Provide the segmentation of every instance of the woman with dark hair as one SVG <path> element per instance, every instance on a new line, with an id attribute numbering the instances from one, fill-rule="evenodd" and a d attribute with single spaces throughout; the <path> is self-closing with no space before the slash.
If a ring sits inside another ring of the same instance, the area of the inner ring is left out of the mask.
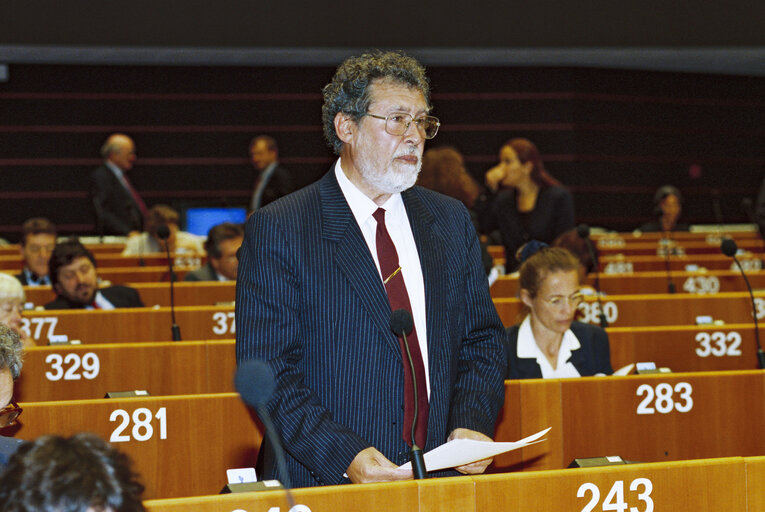
<path id="1" fill-rule="evenodd" d="M 514 256 L 519 247 L 532 239 L 550 244 L 557 236 L 574 227 L 574 203 L 570 192 L 551 176 L 546 171 L 539 151 L 531 141 L 521 138 L 513 138 L 503 145 L 499 153 L 500 163 L 486 173 L 487 186 L 498 193 L 491 203 L 491 229 L 498 229 L 505 249 L 507 271 L 515 269 L 519 263 Z"/>
<path id="2" fill-rule="evenodd" d="M 658 219 L 642 225 L 639 230 L 643 232 L 655 232 L 670 233 L 676 231 L 689 231 L 689 225 L 678 222 L 682 209 L 682 195 L 678 189 L 671 185 L 662 185 L 654 194 L 653 202 L 654 206 L 653 213 Z"/>
<path id="3" fill-rule="evenodd" d="M 568 250 L 558 247 L 551 247 L 533 240 L 521 249 L 520 254 L 522 262 L 519 273 L 520 298 L 524 306 L 522 323 L 507 329 L 508 379 L 533 378 L 561 378 L 612 374 L 608 336 L 601 327 L 574 321 L 578 305 L 584 300 L 580 290 L 579 272 L 580 260 Z"/>

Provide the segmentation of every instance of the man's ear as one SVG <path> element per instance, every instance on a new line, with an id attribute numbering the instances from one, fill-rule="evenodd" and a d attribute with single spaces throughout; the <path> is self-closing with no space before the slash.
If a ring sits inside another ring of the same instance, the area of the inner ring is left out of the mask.
<path id="1" fill-rule="evenodd" d="M 532 303 L 532 299 L 531 295 L 527 289 L 521 289 L 520 292 L 520 298 L 524 305 L 525 305 L 530 308 L 531 308 Z"/>
<path id="2" fill-rule="evenodd" d="M 334 118 L 334 127 L 339 139 L 344 143 L 349 143 L 351 140 L 357 126 L 356 122 L 349 115 L 339 111 Z"/>

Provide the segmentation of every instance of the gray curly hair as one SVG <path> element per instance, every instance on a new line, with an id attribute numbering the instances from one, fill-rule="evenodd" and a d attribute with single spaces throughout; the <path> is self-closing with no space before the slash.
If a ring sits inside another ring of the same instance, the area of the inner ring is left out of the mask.
<path id="1" fill-rule="evenodd" d="M 13 380 L 17 379 L 21 373 L 22 365 L 23 347 L 19 335 L 7 326 L 0 324 L 0 370 L 9 369 Z"/>
<path id="2" fill-rule="evenodd" d="M 425 68 L 414 59 L 399 52 L 384 52 L 378 50 L 355 57 L 350 57 L 339 66 L 331 82 L 324 87 L 323 94 L 322 118 L 325 138 L 335 154 L 339 155 L 344 144 L 335 133 L 334 118 L 340 111 L 348 115 L 356 122 L 366 113 L 371 102 L 370 85 L 376 80 L 387 80 L 417 89 L 422 93 L 430 109 L 430 96 L 429 82 L 425 74 Z"/>

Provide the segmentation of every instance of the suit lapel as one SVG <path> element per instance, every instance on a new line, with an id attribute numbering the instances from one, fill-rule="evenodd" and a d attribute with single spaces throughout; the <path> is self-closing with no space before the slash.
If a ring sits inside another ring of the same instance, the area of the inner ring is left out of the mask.
<path id="1" fill-rule="evenodd" d="M 440 230 L 431 211 L 426 207 L 416 189 L 409 189 L 402 194 L 418 252 L 423 276 L 426 311 L 427 341 L 429 365 L 432 377 L 436 367 L 435 363 L 441 355 L 441 350 L 445 344 L 434 342 L 442 338 L 447 325 L 444 304 L 449 292 L 447 283 L 441 271 L 444 267 L 443 254 L 443 247 L 445 243 L 444 235 Z"/>
<path id="2" fill-rule="evenodd" d="M 344 274 L 373 323 L 380 329 L 386 342 L 400 360 L 401 352 L 398 340 L 390 330 L 389 323 L 391 311 L 386 292 L 379 278 L 379 274 L 360 229 L 334 176 L 333 169 L 319 182 L 322 231 L 322 238 L 335 243 L 335 260 L 339 268 Z"/>

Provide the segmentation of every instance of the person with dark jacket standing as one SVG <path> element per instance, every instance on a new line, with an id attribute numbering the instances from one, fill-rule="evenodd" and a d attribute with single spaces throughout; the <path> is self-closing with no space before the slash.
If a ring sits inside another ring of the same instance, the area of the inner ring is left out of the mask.
<path id="1" fill-rule="evenodd" d="M 135 144 L 131 138 L 123 134 L 112 134 L 106 141 L 100 150 L 105 162 L 91 173 L 91 197 L 95 212 L 96 230 L 99 235 L 124 235 L 137 234 L 142 231 L 143 219 L 148 211 L 146 205 L 126 175 L 132 170 L 136 157 Z"/>

